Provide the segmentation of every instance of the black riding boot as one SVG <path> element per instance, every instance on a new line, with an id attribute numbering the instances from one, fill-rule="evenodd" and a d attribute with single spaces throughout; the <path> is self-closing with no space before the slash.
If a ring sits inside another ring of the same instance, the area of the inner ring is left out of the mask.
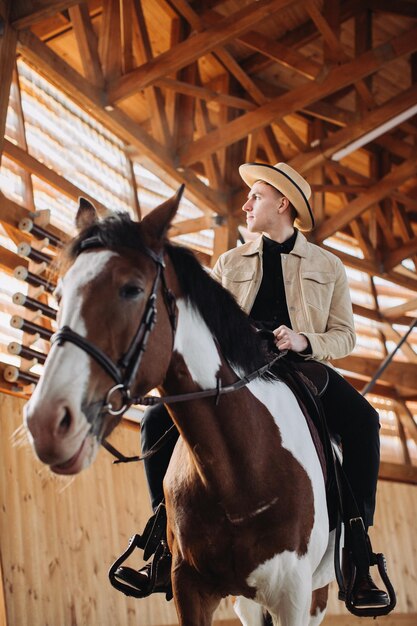
<path id="1" fill-rule="evenodd" d="M 356 570 L 351 594 L 352 602 L 355 607 L 371 607 L 388 606 L 390 600 L 387 593 L 377 587 L 372 578 L 369 569 L 355 568 Z M 353 562 L 351 550 L 343 547 L 342 558 L 342 572 L 345 589 L 348 589 L 352 582 L 352 566 Z M 339 600 L 346 601 L 346 593 L 339 591 Z"/>
<path id="2" fill-rule="evenodd" d="M 133 536 L 130 540 L 128 548 L 112 565 L 109 572 L 110 581 L 113 586 L 127 595 L 141 598 L 157 592 L 165 593 L 167 601 L 172 598 L 171 575 L 171 567 L 172 557 L 166 540 L 166 512 L 164 503 L 160 503 L 155 513 L 148 521 L 142 534 Z M 143 560 L 148 560 L 153 555 L 153 559 L 143 567 L 137 570 L 123 564 L 136 548 L 143 549 Z"/>
<path id="3" fill-rule="evenodd" d="M 138 570 L 125 566 L 118 567 L 115 573 L 115 577 L 132 588 L 132 595 L 139 595 L 133 592 L 139 592 L 140 596 L 144 597 L 153 593 L 165 593 L 167 601 L 172 598 L 171 575 L 171 567 L 172 557 L 165 540 L 162 540 L 157 548 L 153 559 L 143 567 Z"/>

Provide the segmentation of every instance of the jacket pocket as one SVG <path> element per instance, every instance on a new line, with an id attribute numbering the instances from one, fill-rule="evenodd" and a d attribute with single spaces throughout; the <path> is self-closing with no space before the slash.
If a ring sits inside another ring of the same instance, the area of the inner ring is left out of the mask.
<path id="1" fill-rule="evenodd" d="M 254 276 L 254 271 L 241 271 L 232 269 L 230 270 L 225 270 L 222 275 L 222 283 L 243 283 L 248 282 L 253 280 Z"/>
<path id="2" fill-rule="evenodd" d="M 302 275 L 302 280 L 303 290 L 306 302 L 309 306 L 320 310 L 328 314 L 330 307 L 334 290 L 335 280 L 335 276 L 333 273 L 317 271 L 304 271 Z"/>

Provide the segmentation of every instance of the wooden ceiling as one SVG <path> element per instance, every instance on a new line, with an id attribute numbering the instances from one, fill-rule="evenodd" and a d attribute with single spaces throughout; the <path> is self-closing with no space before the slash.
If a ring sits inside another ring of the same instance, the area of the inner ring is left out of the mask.
<path id="1" fill-rule="evenodd" d="M 187 220 L 182 232 L 215 226 L 213 258 L 236 243 L 246 191 L 237 173 L 238 165 L 246 161 L 287 162 L 305 175 L 313 189 L 312 202 L 318 225 L 310 240 L 333 249 L 348 267 L 370 276 L 367 288 L 372 297 L 372 306 L 355 303 L 355 314 L 376 324 L 383 349 L 402 335 L 394 325 L 409 326 L 417 314 L 417 111 L 340 160 L 338 153 L 363 136 L 417 105 L 417 0 L 87 0 L 0 0 L 0 126 L 0 151 L 13 160 L 19 158 L 11 143 L 3 140 L 9 89 L 16 57 L 21 57 L 124 141 L 131 159 L 141 162 L 163 178 L 186 184 L 189 197 L 209 216 L 219 216 L 211 222 L 201 218 Z M 417 357 L 411 336 L 402 353 L 404 358 L 390 365 L 374 391 L 398 404 L 399 436 L 417 441 L 417 429 L 408 402 L 417 401 Z M 374 373 L 382 359 L 359 354 L 337 362 L 359 389 Z M 399 306 L 380 307 L 391 288 Z"/>

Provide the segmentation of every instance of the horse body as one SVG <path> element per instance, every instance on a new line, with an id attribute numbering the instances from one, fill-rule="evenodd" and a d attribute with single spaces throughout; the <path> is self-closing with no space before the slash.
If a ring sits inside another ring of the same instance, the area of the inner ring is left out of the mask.
<path id="1" fill-rule="evenodd" d="M 190 601 L 190 580 L 199 579 L 198 594 L 205 588 L 207 599 L 232 594 L 255 600 L 284 624 L 308 625 L 313 586 L 327 584 L 332 576 L 312 582 L 329 542 L 326 501 L 322 472 L 305 420 L 295 398 L 281 381 L 257 380 L 249 384 L 248 388 L 222 398 L 216 408 L 211 400 L 182 403 L 180 408 L 173 404 L 170 412 L 182 435 L 174 453 L 164 484 L 173 553 L 175 596 L 187 595 L 188 599 L 186 612 L 189 619 L 184 624 L 196 624 L 195 603 Z M 213 339 L 199 314 L 179 300 L 179 321 L 174 348 L 177 354 L 168 373 L 168 393 L 215 387 L 219 369 L 226 368 Z M 246 611 L 252 621 L 242 623 L 263 624 L 261 612 L 254 623 L 253 608 L 240 598 L 235 607 L 243 620 Z M 210 625 L 212 608 L 207 609 L 210 621 L 197 622 Z"/>
<path id="2" fill-rule="evenodd" d="M 324 482 L 320 466 L 304 417 L 291 391 L 279 380 L 257 379 L 242 389 L 218 398 L 193 399 L 172 404 L 169 410 L 181 434 L 164 481 L 168 520 L 168 539 L 173 556 L 172 578 L 175 602 L 181 626 L 209 626 L 221 597 L 237 595 L 236 610 L 244 626 L 262 626 L 262 606 L 269 611 L 275 623 L 284 626 L 318 626 L 324 615 L 327 582 L 333 578 Z M 136 393 L 145 393 L 157 386 L 163 395 L 193 392 L 235 382 L 238 376 L 257 369 L 266 357 L 247 319 L 228 292 L 209 278 L 197 262 L 183 251 L 165 247 L 165 281 L 176 297 L 179 325 L 174 333 L 162 284 L 155 294 L 159 314 L 134 383 Z M 117 364 L 130 352 L 131 338 L 137 334 L 138 320 L 146 317 L 155 279 L 155 255 L 164 248 L 164 234 L 176 210 L 178 198 L 159 207 L 138 225 L 131 222 L 117 226 L 110 220 L 103 226 L 93 222 L 75 246 L 71 266 L 64 278 L 59 324 L 71 328 Z M 62 335 L 52 348 L 41 380 L 26 408 L 26 421 L 37 455 L 57 473 L 78 473 L 92 461 L 100 442 L 115 427 L 120 417 L 107 414 L 111 372 Z M 84 250 L 79 243 L 98 231 L 104 248 Z"/>

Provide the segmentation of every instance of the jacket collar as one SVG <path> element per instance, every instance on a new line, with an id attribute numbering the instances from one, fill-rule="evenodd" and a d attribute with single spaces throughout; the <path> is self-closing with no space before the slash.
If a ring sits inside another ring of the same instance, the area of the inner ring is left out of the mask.
<path id="1" fill-rule="evenodd" d="M 248 242 L 241 247 L 241 252 L 242 256 L 252 256 L 256 254 L 262 255 L 263 245 L 263 240 L 261 235 L 256 239 L 252 241 Z M 305 236 L 299 231 L 298 231 L 294 247 L 290 253 L 300 257 L 307 257 L 307 250 L 308 242 Z"/>

